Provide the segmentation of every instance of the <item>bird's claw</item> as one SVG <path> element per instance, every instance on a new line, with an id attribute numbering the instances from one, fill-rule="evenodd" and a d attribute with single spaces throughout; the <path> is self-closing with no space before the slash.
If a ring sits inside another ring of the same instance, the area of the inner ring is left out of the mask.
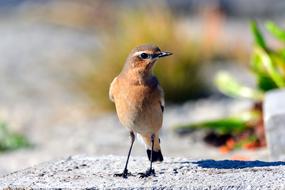
<path id="1" fill-rule="evenodd" d="M 149 169 L 144 173 L 139 173 L 140 177 L 141 178 L 145 178 L 151 176 L 155 176 L 155 170 L 153 169 Z"/>
<path id="2" fill-rule="evenodd" d="M 127 171 L 129 170 L 125 170 L 123 171 L 125 172 L 121 173 L 114 174 L 114 177 L 117 177 L 128 178 L 128 176 L 130 176 L 134 175 L 129 172 Z"/>

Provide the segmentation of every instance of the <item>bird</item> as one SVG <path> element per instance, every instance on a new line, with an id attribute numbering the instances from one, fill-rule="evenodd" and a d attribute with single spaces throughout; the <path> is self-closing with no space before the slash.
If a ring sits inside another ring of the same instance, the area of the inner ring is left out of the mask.
<path id="1" fill-rule="evenodd" d="M 158 59 L 172 55 L 171 52 L 163 51 L 162 52 L 158 46 L 151 44 L 143 44 L 131 50 L 119 75 L 115 77 L 111 83 L 109 90 L 109 97 L 112 102 L 114 102 L 118 118 L 121 124 L 129 131 L 131 142 L 123 172 L 113 176 L 127 178 L 132 174 L 128 172 L 127 168 L 133 145 L 136 135 L 139 135 L 142 139 L 145 145 L 148 158 L 150 162 L 150 167 L 144 173 L 139 173 L 142 178 L 156 175 L 151 163 L 158 161 L 163 161 L 163 157 L 160 146 L 159 131 L 162 126 L 164 108 L 165 104 L 164 97 L 164 92 L 157 78 L 153 74 L 153 69 Z"/>

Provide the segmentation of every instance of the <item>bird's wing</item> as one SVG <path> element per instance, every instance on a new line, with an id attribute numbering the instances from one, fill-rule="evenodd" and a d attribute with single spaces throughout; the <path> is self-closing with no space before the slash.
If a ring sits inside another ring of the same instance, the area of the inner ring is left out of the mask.
<path id="1" fill-rule="evenodd" d="M 163 113 L 164 111 L 165 103 L 164 96 L 164 92 L 160 85 L 157 86 L 160 93 L 160 106 Z"/>
<path id="2" fill-rule="evenodd" d="M 109 98 L 113 103 L 114 101 L 114 95 L 113 97 L 114 87 L 117 80 L 117 77 L 115 77 L 110 86 L 109 91 Z"/>

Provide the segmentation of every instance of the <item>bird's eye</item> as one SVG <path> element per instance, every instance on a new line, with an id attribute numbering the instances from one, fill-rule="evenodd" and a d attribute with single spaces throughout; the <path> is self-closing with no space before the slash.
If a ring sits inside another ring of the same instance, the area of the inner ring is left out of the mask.
<path id="1" fill-rule="evenodd" d="M 140 54 L 140 56 L 142 59 L 146 59 L 149 58 L 149 54 L 145 53 L 141 53 L 143 54 Z"/>

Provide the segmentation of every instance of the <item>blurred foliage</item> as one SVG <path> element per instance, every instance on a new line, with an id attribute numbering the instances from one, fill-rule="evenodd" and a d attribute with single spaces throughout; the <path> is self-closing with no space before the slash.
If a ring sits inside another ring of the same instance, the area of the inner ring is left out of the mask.
<path id="1" fill-rule="evenodd" d="M 23 136 L 19 134 L 10 132 L 6 123 L 2 122 L 0 122 L 0 151 L 4 151 L 13 150 L 29 146 L 30 145 L 27 139 Z"/>
<path id="2" fill-rule="evenodd" d="M 251 88 L 240 84 L 228 73 L 223 71 L 220 71 L 217 75 L 215 81 L 216 85 L 221 92 L 228 95 L 228 96 L 235 97 L 240 97 L 253 99 L 258 100 L 262 100 L 263 98 L 263 92 L 259 91 L 261 90 Z"/>
<path id="3" fill-rule="evenodd" d="M 262 101 L 265 92 L 278 88 L 285 88 L 285 58 L 284 54 L 285 50 L 284 43 L 282 48 L 274 49 L 268 47 L 264 38 L 255 21 L 251 23 L 251 28 L 255 41 L 251 58 L 250 65 L 250 69 L 256 78 L 257 86 L 255 89 L 248 87 L 242 84 L 240 84 L 227 73 L 225 71 L 221 71 L 216 78 L 216 84 L 220 91 L 229 96 L 236 97 L 248 98 L 257 101 Z M 282 42 L 283 41 L 282 34 L 285 35 L 285 31 L 280 28 L 272 22 L 267 22 L 266 25 L 267 30 L 275 37 Z"/>
<path id="4" fill-rule="evenodd" d="M 205 121 L 192 124 L 181 125 L 176 131 L 180 134 L 184 134 L 188 132 L 189 128 L 193 130 L 194 129 L 200 129 L 207 128 L 211 130 L 213 132 L 220 135 L 232 134 L 235 135 L 239 134 L 244 131 L 247 127 L 245 124 L 246 123 L 251 125 L 256 123 L 257 122 L 259 117 L 259 113 L 257 112 L 246 112 L 241 114 L 217 120 L 208 121 L 204 122 Z"/>
<path id="5" fill-rule="evenodd" d="M 236 116 L 193 124 L 176 127 L 178 131 L 193 131 L 193 129 L 201 128 L 208 129 L 215 133 L 229 134 L 232 138 L 228 139 L 229 141 L 234 142 L 235 145 L 231 146 L 231 149 L 243 147 L 248 147 L 252 148 L 254 147 L 265 146 L 265 141 L 264 126 L 262 116 L 262 104 L 264 93 L 271 90 L 285 87 L 285 48 L 284 44 L 285 38 L 285 30 L 281 28 L 273 22 L 266 22 L 266 30 L 282 44 L 282 47 L 276 48 L 270 48 L 267 43 L 256 22 L 252 22 L 251 27 L 252 33 L 255 40 L 250 63 L 250 69 L 255 76 L 257 85 L 255 89 L 241 84 L 232 77 L 229 73 L 222 71 L 217 74 L 215 82 L 219 90 L 226 95 L 233 97 L 245 98 L 252 99 L 255 103 L 253 108 L 247 112 L 249 117 L 244 118 L 244 114 L 240 114 Z M 249 147 L 245 142 L 250 143 Z M 225 146 L 227 146 L 227 141 L 225 141 Z M 237 146 L 242 144 L 245 146 Z"/>
<path id="6" fill-rule="evenodd" d="M 185 35 L 185 31 L 181 30 L 179 23 L 164 4 L 160 3 L 158 6 L 149 5 L 144 9 L 120 11 L 116 17 L 116 24 L 109 30 L 104 30 L 103 37 L 103 45 L 99 52 L 95 52 L 93 58 L 96 63 L 83 78 L 80 84 L 81 88 L 102 108 L 108 108 L 112 105 L 107 96 L 108 92 L 109 86 L 113 78 L 119 74 L 128 55 L 132 48 L 142 44 L 149 43 L 156 44 L 163 50 L 169 51 L 174 53 L 174 55 L 165 59 L 160 60 L 154 71 L 158 77 L 161 84 L 165 91 L 166 99 L 171 102 L 182 102 L 186 100 L 203 96 L 208 94 L 206 85 L 204 83 L 204 77 L 200 73 L 202 65 L 215 59 L 231 59 L 236 56 L 241 56 L 236 51 L 230 52 L 226 51 L 222 51 L 218 47 L 219 41 L 212 42 L 204 39 L 215 39 L 214 37 L 208 38 L 202 35 L 198 39 Z M 209 31 L 209 33 L 203 34 L 207 36 L 214 31 Z"/>

